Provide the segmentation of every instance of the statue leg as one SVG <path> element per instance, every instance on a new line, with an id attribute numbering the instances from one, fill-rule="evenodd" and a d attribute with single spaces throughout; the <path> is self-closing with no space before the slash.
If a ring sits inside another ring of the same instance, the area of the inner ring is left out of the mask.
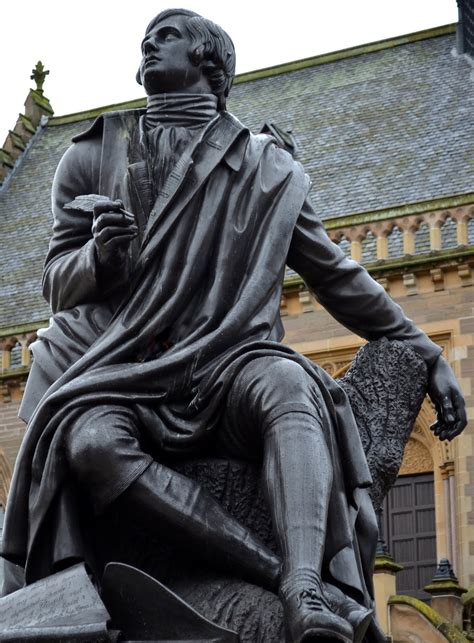
<path id="1" fill-rule="evenodd" d="M 67 441 L 66 450 L 69 464 L 77 480 L 88 491 L 96 511 L 100 513 L 113 502 L 127 512 L 142 516 L 150 529 L 162 534 L 164 525 L 172 532 L 187 539 L 190 546 L 197 550 L 203 557 L 216 562 L 228 571 L 273 591 L 277 590 L 281 569 L 280 560 L 254 535 L 226 512 L 198 483 L 155 461 L 141 449 L 137 424 L 133 411 L 127 407 L 113 406 L 102 406 L 87 410 L 71 428 Z"/>
<path id="2" fill-rule="evenodd" d="M 331 459 L 325 437 L 329 420 L 322 397 L 317 386 L 298 363 L 278 357 L 268 357 L 254 360 L 240 373 L 232 388 L 227 401 L 229 421 L 221 439 L 228 437 L 233 446 L 244 450 L 247 438 L 237 426 L 253 427 L 253 450 L 259 440 L 263 458 L 263 479 L 272 517 L 274 532 L 282 555 L 283 567 L 280 595 L 284 608 L 289 641 L 317 640 L 353 642 L 353 630 L 347 621 L 333 612 L 322 583 L 321 572 L 326 540 L 327 519 L 333 474 Z"/>

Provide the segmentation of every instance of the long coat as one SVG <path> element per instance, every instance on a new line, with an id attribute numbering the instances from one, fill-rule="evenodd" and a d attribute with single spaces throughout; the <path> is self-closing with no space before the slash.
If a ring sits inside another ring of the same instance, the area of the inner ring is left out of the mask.
<path id="1" fill-rule="evenodd" d="M 205 447 L 217 425 L 224 397 L 237 371 L 250 360 L 263 355 L 282 355 L 300 363 L 319 385 L 333 421 L 333 430 L 327 438 L 337 475 L 331 499 L 326 558 L 337 580 L 354 585 L 353 540 L 362 511 L 354 511 L 360 490 L 370 484 L 370 477 L 350 407 L 344 393 L 326 373 L 281 343 L 283 332 L 279 312 L 285 264 L 295 269 L 334 318 L 367 339 L 389 338 L 406 340 L 431 364 L 441 352 L 410 320 L 371 277 L 329 240 L 307 197 L 309 182 L 300 165 L 266 136 L 253 136 L 231 115 L 223 112 L 207 126 L 190 153 L 182 155 L 149 211 L 145 196 L 144 161 L 132 151 L 141 112 L 135 110 L 104 115 L 85 134 L 77 137 L 58 167 L 53 189 L 54 228 L 44 274 L 44 288 L 55 315 L 33 350 L 35 359 L 21 412 L 30 422 L 15 467 L 3 535 L 3 556 L 25 568 L 28 583 L 51 573 L 63 559 L 84 555 L 80 534 L 74 523 L 74 499 L 61 442 L 73 419 L 91 404 L 133 403 L 145 429 L 160 450 L 186 454 Z M 96 266 L 90 214 L 63 208 L 78 195 L 94 193 L 123 200 L 126 208 L 135 213 L 140 232 L 126 262 L 107 275 Z M 370 565 L 374 550 L 373 533 L 369 544 L 359 546 L 366 584 L 370 586 Z M 152 352 L 157 345 L 171 348 Z"/>

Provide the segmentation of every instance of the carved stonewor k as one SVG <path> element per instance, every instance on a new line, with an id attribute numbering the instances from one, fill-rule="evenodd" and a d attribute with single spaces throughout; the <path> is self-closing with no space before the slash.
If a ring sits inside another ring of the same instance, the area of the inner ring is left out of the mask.
<path id="1" fill-rule="evenodd" d="M 401 373 L 415 361 L 428 370 L 428 388 L 440 416 L 434 431 L 441 439 L 453 439 L 466 425 L 460 390 L 440 348 L 412 323 L 369 274 L 330 241 L 308 198 L 309 181 L 300 165 L 267 134 L 254 135 L 225 109 L 236 65 L 233 43 L 220 26 L 182 9 L 162 12 L 148 25 L 142 45 L 142 60 L 137 76 L 148 96 L 147 109 L 103 114 L 88 131 L 76 137 L 58 167 L 53 188 L 54 230 L 45 264 L 44 290 L 53 311 L 52 321 L 33 346 L 34 360 L 20 414 L 30 424 L 15 469 L 4 526 L 3 555 L 8 562 L 5 593 L 18 589 L 18 574 L 9 573 L 15 563 L 27 586 L 78 560 L 85 560 L 98 583 L 108 560 L 130 563 L 152 575 L 214 623 L 237 632 L 241 641 L 377 641 L 379 636 L 373 617 L 372 568 L 378 528 L 369 492 L 373 468 L 376 503 L 389 483 L 381 475 L 383 464 L 369 444 L 381 439 L 387 446 L 395 433 L 394 411 L 406 438 L 417 392 L 396 405 L 393 391 L 382 393 L 388 377 L 402 388 L 406 381 Z M 279 312 L 285 264 L 301 275 L 309 288 L 336 319 L 368 340 L 402 341 L 366 349 L 341 386 L 320 368 L 282 343 L 283 331 Z M 394 444 L 385 451 L 393 479 L 403 448 Z M 383 429 L 371 423 L 383 421 L 382 400 L 390 417 Z M 378 351 L 391 356 L 385 370 Z M 180 639 L 194 638 L 188 630 Z"/>
<path id="2" fill-rule="evenodd" d="M 45 69 L 43 63 L 40 61 L 38 61 L 35 67 L 32 71 L 31 79 L 35 81 L 36 85 L 36 91 L 41 94 L 43 93 L 43 86 L 47 75 L 49 75 L 50 71 Z"/>

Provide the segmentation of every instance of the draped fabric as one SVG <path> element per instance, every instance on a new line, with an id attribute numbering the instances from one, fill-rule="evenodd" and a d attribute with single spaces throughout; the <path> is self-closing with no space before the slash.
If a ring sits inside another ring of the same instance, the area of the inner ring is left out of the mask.
<path id="1" fill-rule="evenodd" d="M 435 359 L 439 352 L 365 272 L 328 241 L 323 228 L 305 204 L 309 183 L 300 165 L 265 136 L 253 136 L 228 113 L 221 114 L 201 128 L 190 144 L 180 147 L 176 162 L 154 200 L 146 193 L 148 167 L 139 146 L 141 112 L 130 111 L 104 116 L 67 152 L 58 169 L 53 192 L 54 233 L 45 267 L 44 288 L 56 315 L 34 348 L 35 364 L 25 395 L 24 416 L 34 409 L 15 467 L 3 535 L 3 557 L 26 567 L 27 583 L 51 573 L 62 560 L 86 555 L 75 520 L 76 512 L 61 442 L 71 423 L 89 405 L 113 403 L 133 406 L 147 436 L 164 452 L 182 454 L 205 450 L 215 431 L 225 396 L 237 372 L 247 361 L 264 356 L 282 356 L 300 363 L 321 389 L 332 423 L 330 441 L 336 474 L 327 539 L 328 565 L 339 582 L 363 587 L 362 575 L 370 586 L 370 568 L 375 542 L 368 525 L 372 524 L 370 502 L 362 489 L 370 484 L 370 476 L 350 406 L 343 391 L 325 372 L 280 342 L 284 333 L 279 314 L 285 263 L 289 257 L 337 318 L 366 337 L 406 338 L 427 359 Z M 89 214 L 64 210 L 63 205 L 79 194 L 94 193 L 120 198 L 135 215 L 141 231 L 121 272 L 105 281 L 95 261 Z"/>
<path id="2" fill-rule="evenodd" d="M 140 405 L 143 417 L 153 415 L 148 424 L 157 444 L 167 450 L 190 451 L 207 437 L 217 421 L 228 378 L 215 383 L 212 403 L 200 403 L 197 395 L 207 393 L 206 381 L 224 357 L 229 362 L 264 342 L 281 339 L 281 325 L 277 323 L 283 273 L 292 229 L 309 188 L 303 171 L 283 152 L 277 149 L 267 137 L 246 140 L 246 167 L 236 173 L 228 166 L 206 175 L 198 197 L 179 209 L 178 201 L 184 192 L 177 194 L 174 208 L 163 211 L 151 235 L 145 236 L 126 295 L 116 298 L 118 307 L 82 304 L 57 314 L 52 327 L 45 332 L 36 349 L 35 360 L 44 365 L 57 362 L 56 355 L 76 345 L 75 337 L 90 337 L 93 345 L 52 384 L 31 418 L 14 474 L 4 533 L 3 554 L 26 566 L 27 582 L 51 572 L 55 552 L 45 553 L 43 532 L 60 531 L 60 525 L 50 519 L 59 506 L 58 499 L 68 476 L 60 446 L 62 433 L 85 405 L 113 402 Z M 206 163 L 215 155 L 216 163 L 243 131 L 230 120 L 222 122 L 206 151 Z M 166 336 L 173 347 L 163 354 L 142 363 L 136 359 L 159 336 Z M 69 538 L 70 548 L 63 544 L 61 556 L 78 556 L 76 538 Z M 80 216 L 70 237 L 81 240 Z M 105 325 L 103 332 L 94 342 L 94 324 Z M 109 185 L 108 194 L 129 199 Z M 59 278 L 58 307 L 65 280 Z M 51 264 L 60 270 L 56 255 Z"/>

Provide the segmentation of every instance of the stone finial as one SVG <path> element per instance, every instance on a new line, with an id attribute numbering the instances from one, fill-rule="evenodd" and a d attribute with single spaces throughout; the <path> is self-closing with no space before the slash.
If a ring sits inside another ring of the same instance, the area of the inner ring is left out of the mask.
<path id="1" fill-rule="evenodd" d="M 443 581 L 450 580 L 455 582 L 459 582 L 448 559 L 446 558 L 442 558 L 439 563 L 434 578 L 433 576 L 433 581 Z"/>
<path id="2" fill-rule="evenodd" d="M 46 76 L 49 75 L 50 71 L 45 69 L 43 63 L 40 61 L 38 61 L 35 67 L 32 71 L 31 79 L 35 81 L 36 85 L 36 90 L 38 93 L 43 94 L 43 86 Z"/>
<path id="3" fill-rule="evenodd" d="M 459 596 L 467 590 L 460 586 L 458 580 L 448 559 L 442 558 L 439 563 L 435 575 L 430 583 L 424 587 L 424 590 L 434 596 L 442 594 L 449 594 Z"/>

